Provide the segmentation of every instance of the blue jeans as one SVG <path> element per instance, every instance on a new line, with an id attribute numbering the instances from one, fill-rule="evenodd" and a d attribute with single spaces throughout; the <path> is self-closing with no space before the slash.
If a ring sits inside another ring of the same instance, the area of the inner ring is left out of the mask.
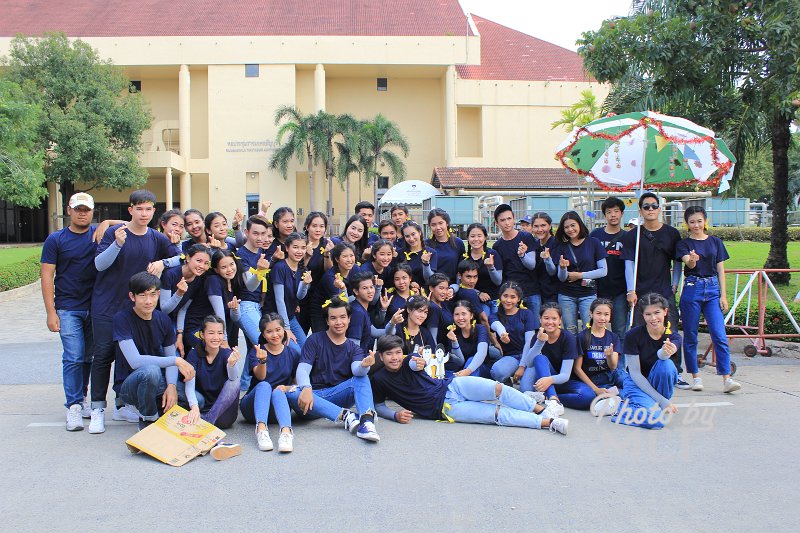
<path id="1" fill-rule="evenodd" d="M 248 341 L 253 345 L 258 344 L 258 340 L 261 332 L 259 330 L 259 323 L 262 315 L 260 307 L 257 302 L 247 301 L 240 301 L 239 308 L 240 317 L 238 323 L 245 335 Z"/>
<path id="2" fill-rule="evenodd" d="M 534 329 L 538 329 L 540 326 L 540 315 L 542 303 L 541 296 L 537 294 L 527 296 L 523 299 L 525 306 L 533 313 L 534 317 Z"/>
<path id="3" fill-rule="evenodd" d="M 575 379 L 569 379 L 564 383 L 550 386 L 545 393 L 546 398 L 557 397 L 564 407 L 581 410 L 588 410 L 592 402 L 596 396 L 591 387 L 579 380 Z M 557 374 L 550 361 L 545 355 L 539 354 L 534 358 L 533 365 L 537 378 L 547 377 L 552 376 Z"/>
<path id="4" fill-rule="evenodd" d="M 491 300 L 482 303 L 483 310 L 486 314 L 487 318 L 491 316 L 494 312 L 496 314 L 497 304 L 496 300 Z"/>
<path id="5" fill-rule="evenodd" d="M 624 385 L 624 378 L 627 373 L 618 366 L 615 370 L 602 372 L 589 376 L 590 380 L 598 387 L 607 389 L 614 386 L 621 390 Z"/>
<path id="6" fill-rule="evenodd" d="M 503 385 L 499 397 L 496 393 L 497 381 L 471 376 L 455 377 L 448 387 L 445 397 L 445 413 L 456 422 L 483 424 L 493 424 L 504 426 L 526 427 L 540 430 L 542 417 L 533 412 L 536 404 L 534 400 L 513 388 Z M 484 403 L 497 401 L 498 403 Z"/>
<path id="7" fill-rule="evenodd" d="M 562 312 L 562 322 L 564 328 L 574 334 L 577 334 L 578 328 L 577 324 L 579 315 L 584 327 L 589 323 L 590 317 L 590 307 L 592 302 L 596 299 L 596 295 L 580 297 L 575 297 L 558 294 L 558 304 Z"/>
<path id="8" fill-rule="evenodd" d="M 371 386 L 368 376 L 355 376 L 332 387 L 324 389 L 317 389 L 313 391 L 314 397 L 313 408 L 304 416 L 296 403 L 301 391 L 300 388 L 286 394 L 290 406 L 298 415 L 310 419 L 323 417 L 336 422 L 343 408 L 349 410 L 355 403 L 357 414 L 375 413 Z"/>
<path id="9" fill-rule="evenodd" d="M 89 310 L 72 311 L 68 310 L 56 310 L 60 323 L 60 336 L 63 348 L 62 361 L 63 385 L 66 399 L 65 408 L 82 403 L 87 394 L 90 377 L 93 345 L 92 327 Z"/>
<path id="10" fill-rule="evenodd" d="M 611 298 L 612 304 L 612 322 L 611 320 L 612 331 L 617 334 L 624 347 L 624 336 L 628 329 L 629 317 L 629 311 L 626 292 Z M 624 350 L 619 350 L 619 361 L 618 368 L 625 369 L 626 365 Z"/>
<path id="11" fill-rule="evenodd" d="M 623 388 L 620 395 L 623 403 L 617 414 L 612 417 L 612 422 L 651 429 L 660 429 L 664 425 L 661 418 L 662 410 L 656 401 L 638 387 L 629 374 L 625 374 Z M 658 393 L 668 400 L 672 398 L 674 388 L 678 375 L 678 371 L 671 359 L 662 360 L 658 359 L 652 368 L 647 378 L 649 382 Z"/>
<path id="12" fill-rule="evenodd" d="M 125 404 L 135 406 L 144 420 L 149 421 L 156 421 L 159 417 L 160 398 L 166 390 L 166 382 L 161 368 L 154 365 L 146 365 L 134 370 L 124 381 L 120 389 L 120 397 Z"/>
<path id="13" fill-rule="evenodd" d="M 253 424 L 264 423 L 265 425 L 269 422 L 276 420 L 280 428 L 288 427 L 292 427 L 290 409 L 286 394 L 277 388 L 273 389 L 269 382 L 263 381 L 256 385 L 252 391 L 248 392 L 242 399 L 240 403 L 240 409 L 243 416 L 247 422 Z M 270 416 L 270 405 L 272 405 L 274 416 Z"/>
<path id="14" fill-rule="evenodd" d="M 307 338 L 306 333 L 296 316 L 295 316 L 290 319 L 289 326 L 290 329 L 297 339 L 297 343 L 301 352 Z"/>
<path id="15" fill-rule="evenodd" d="M 520 365 L 521 367 L 520 355 L 505 355 L 491 365 L 490 373 L 493 380 L 500 382 L 504 381 L 511 377 L 517 370 Z"/>
<path id="16" fill-rule="evenodd" d="M 668 320 L 671 326 L 672 331 L 677 331 L 679 318 L 678 312 L 678 308 L 676 304 L 674 295 L 670 292 L 669 294 L 662 294 L 668 301 L 669 306 L 668 315 Z M 683 371 L 681 365 L 682 345 L 678 345 L 678 351 L 670 357 L 677 369 L 679 376 Z M 643 315 L 641 311 L 637 309 L 633 314 L 633 325 L 636 326 L 645 324 Z M 640 298 L 644 295 L 637 293 L 638 297 Z"/>
<path id="17" fill-rule="evenodd" d="M 698 337 L 698 330 L 701 312 L 705 316 L 715 352 L 717 373 L 721 375 L 730 375 L 730 351 L 724 325 L 724 316 L 720 307 L 720 289 L 717 277 L 705 278 L 699 278 L 691 276 L 686 278 L 680 300 L 680 307 L 683 326 L 684 340 L 684 358 L 688 372 L 694 374 L 698 373 L 697 353 Z"/>

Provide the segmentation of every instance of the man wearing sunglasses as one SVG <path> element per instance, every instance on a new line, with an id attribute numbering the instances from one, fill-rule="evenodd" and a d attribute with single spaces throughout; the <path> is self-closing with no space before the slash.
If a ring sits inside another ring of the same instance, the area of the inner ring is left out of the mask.
<path id="1" fill-rule="evenodd" d="M 677 330 L 678 314 L 675 296 L 681 273 L 681 266 L 676 253 L 676 247 L 681 238 L 678 230 L 660 221 L 661 209 L 660 199 L 655 193 L 645 192 L 639 199 L 640 230 L 632 230 L 622 237 L 622 258 L 625 262 L 625 274 L 627 290 L 627 301 L 634 310 L 634 325 L 644 324 L 642 313 L 636 310 L 636 304 L 640 296 L 653 292 L 664 296 L 669 301 L 669 310 L 668 319 L 673 330 Z M 678 370 L 677 388 L 687 389 L 691 386 L 682 379 L 681 355 L 682 351 L 680 345 L 677 351 L 671 358 Z M 636 238 L 640 239 L 639 246 L 638 268 L 634 277 Z"/>

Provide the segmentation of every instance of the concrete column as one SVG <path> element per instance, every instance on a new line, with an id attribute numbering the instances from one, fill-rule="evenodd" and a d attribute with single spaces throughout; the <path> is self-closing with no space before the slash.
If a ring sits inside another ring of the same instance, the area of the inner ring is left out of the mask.
<path id="1" fill-rule="evenodd" d="M 188 65 L 181 65 L 179 73 L 179 136 L 180 154 L 184 159 L 187 171 L 181 175 L 180 184 L 180 207 L 182 211 L 191 208 L 191 140 L 190 131 L 191 127 L 190 110 L 190 74 Z"/>
<path id="2" fill-rule="evenodd" d="M 445 99 L 444 122 L 445 150 L 445 162 L 446 166 L 451 166 L 454 164 L 456 155 L 456 118 L 455 87 L 456 71 L 454 65 L 449 65 L 445 75 Z"/>
<path id="3" fill-rule="evenodd" d="M 172 180 L 173 176 L 171 167 L 167 167 L 165 173 L 165 196 L 166 210 L 169 210 L 173 208 L 173 187 Z"/>
<path id="4" fill-rule="evenodd" d="M 326 107 L 326 84 L 325 71 L 322 64 L 317 64 L 315 69 L 314 78 L 314 98 L 315 112 L 325 111 Z"/>

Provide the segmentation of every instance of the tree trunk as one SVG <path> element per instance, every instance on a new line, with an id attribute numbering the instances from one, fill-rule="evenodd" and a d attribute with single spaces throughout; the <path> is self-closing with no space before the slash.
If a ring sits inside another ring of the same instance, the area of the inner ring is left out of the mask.
<path id="1" fill-rule="evenodd" d="M 770 128 L 774 179 L 773 192 L 772 224 L 769 253 L 763 268 L 780 269 L 789 268 L 787 252 L 788 234 L 787 219 L 789 166 L 788 161 L 788 152 L 791 141 L 790 125 L 791 120 L 778 110 L 773 118 Z M 768 275 L 774 283 L 788 283 L 791 275 L 787 273 L 775 273 Z"/>
<path id="2" fill-rule="evenodd" d="M 347 174 L 346 179 L 346 210 L 349 210 L 351 205 L 350 200 L 350 176 L 351 175 Z"/>
<path id="3" fill-rule="evenodd" d="M 314 191 L 313 168 L 313 163 L 310 152 L 308 155 L 308 157 L 309 189 L 309 199 L 310 203 L 309 208 L 309 212 L 310 212 L 315 210 Z"/>
<path id="4" fill-rule="evenodd" d="M 326 214 L 330 220 L 333 214 L 332 201 L 332 190 L 333 192 L 332 183 L 332 178 L 333 180 L 332 172 L 326 168 L 326 174 L 328 182 L 328 191 L 327 208 L 327 212 Z"/>

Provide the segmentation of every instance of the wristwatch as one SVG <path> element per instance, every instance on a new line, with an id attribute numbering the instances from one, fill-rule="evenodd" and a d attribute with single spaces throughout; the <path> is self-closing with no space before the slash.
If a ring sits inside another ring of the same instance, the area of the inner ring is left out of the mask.
<path id="1" fill-rule="evenodd" d="M 262 365 L 266 364 L 267 360 L 267 358 L 259 359 L 261 358 L 257 359 L 258 363 Z"/>

